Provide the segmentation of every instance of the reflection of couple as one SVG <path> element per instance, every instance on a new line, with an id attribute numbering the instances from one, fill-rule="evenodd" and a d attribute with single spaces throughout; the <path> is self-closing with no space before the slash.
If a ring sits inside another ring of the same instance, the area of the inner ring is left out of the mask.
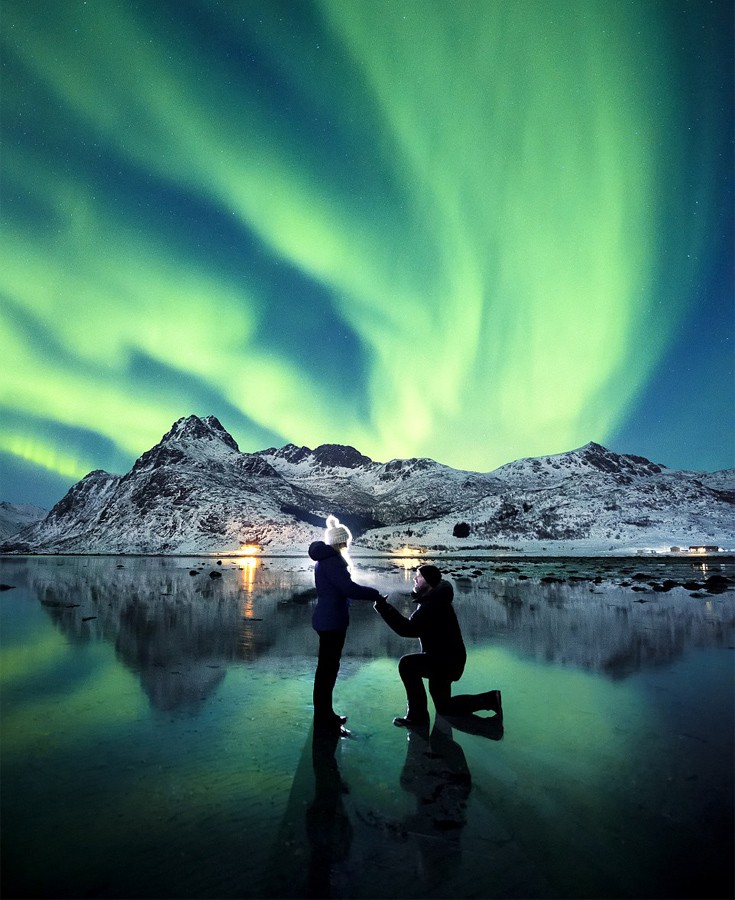
<path id="1" fill-rule="evenodd" d="M 500 691 L 494 690 L 475 695 L 451 696 L 451 683 L 461 678 L 466 660 L 466 651 L 453 605 L 453 590 L 451 584 L 443 579 L 441 571 L 433 565 L 418 566 L 412 598 L 418 607 L 409 618 L 405 616 L 374 588 L 358 585 L 352 579 L 343 554 L 352 538 L 349 530 L 331 515 L 327 521 L 324 541 L 315 541 L 309 548 L 309 556 L 316 561 L 315 574 L 317 597 L 312 623 L 319 636 L 319 653 L 314 682 L 314 719 L 317 726 L 341 728 L 347 718 L 334 712 L 332 698 L 349 621 L 348 604 L 350 599 L 372 600 L 376 610 L 393 630 L 401 636 L 420 638 L 421 652 L 404 655 L 399 662 L 399 673 L 406 689 L 407 715 L 393 719 L 395 725 L 412 728 L 426 728 L 430 721 L 423 679 L 427 679 L 436 710 L 443 716 L 474 719 L 474 728 L 464 728 L 481 733 L 486 720 L 473 714 L 481 709 L 495 712 L 492 720 L 496 727 L 502 722 L 502 707 Z"/>
<path id="2" fill-rule="evenodd" d="M 471 717 L 450 721 L 438 715 L 432 729 L 412 729 L 408 735 L 405 761 L 400 777 L 400 786 L 415 798 L 415 810 L 400 820 L 388 823 L 392 832 L 411 842 L 401 850 L 401 870 L 415 887 L 423 884 L 434 889 L 439 877 L 444 880 L 461 866 L 461 835 L 467 820 L 467 806 L 472 787 L 471 775 L 463 749 L 453 738 L 452 726 L 461 728 L 472 719 L 485 724 L 484 736 L 498 740 L 502 735 L 502 727 L 497 716 L 489 718 Z M 339 866 L 348 860 L 353 838 L 353 829 L 344 801 L 350 790 L 342 778 L 336 756 L 341 734 L 340 729 L 314 727 L 311 737 L 311 752 L 314 777 L 314 796 L 306 808 L 305 820 L 306 834 L 310 848 L 306 897 L 322 898 L 339 895 L 339 881 L 348 876 Z M 384 827 L 382 816 L 360 818 L 367 823 Z"/>

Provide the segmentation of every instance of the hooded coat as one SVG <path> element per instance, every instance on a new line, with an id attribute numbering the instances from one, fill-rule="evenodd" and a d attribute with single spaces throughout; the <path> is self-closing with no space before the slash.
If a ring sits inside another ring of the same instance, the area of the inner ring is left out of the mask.
<path id="1" fill-rule="evenodd" d="M 431 657 L 441 674 L 456 682 L 461 677 L 466 661 L 466 650 L 457 618 L 453 606 L 453 588 L 449 582 L 442 579 L 437 585 L 419 593 L 414 592 L 412 596 L 418 607 L 408 619 L 389 603 L 381 598 L 375 605 L 377 611 L 391 628 L 400 636 L 419 638 L 421 651 Z"/>
<path id="2" fill-rule="evenodd" d="M 316 561 L 315 572 L 315 584 L 317 592 L 317 602 L 312 618 L 313 628 L 318 631 L 345 630 L 349 624 L 349 599 L 362 599 L 374 602 L 381 598 L 380 592 L 374 588 L 356 584 L 350 576 L 347 562 L 338 550 L 322 541 L 315 541 L 310 546 L 308 552 L 310 558 Z"/>

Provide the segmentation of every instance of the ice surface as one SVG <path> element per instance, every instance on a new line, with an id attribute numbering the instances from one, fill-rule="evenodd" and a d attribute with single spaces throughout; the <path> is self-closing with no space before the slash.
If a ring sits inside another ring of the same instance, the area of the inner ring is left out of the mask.
<path id="1" fill-rule="evenodd" d="M 16 587 L 0 595 L 2 653 L 0 721 L 3 843 L 3 896 L 190 897 L 581 897 L 726 896 L 732 894 L 733 770 L 733 661 L 735 594 L 657 585 L 733 575 L 732 562 L 704 570 L 679 560 L 497 562 L 455 559 L 448 568 L 470 656 L 457 691 L 503 690 L 504 730 L 483 736 L 435 718 L 430 735 L 408 735 L 390 723 L 405 707 L 395 662 L 417 645 L 390 632 L 368 604 L 355 603 L 335 696 L 339 710 L 349 714 L 350 739 L 313 739 L 310 702 L 317 639 L 310 628 L 312 572 L 306 560 L 99 557 L 0 559 L 0 581 Z M 410 610 L 411 570 L 387 561 L 357 560 L 355 578 L 390 592 L 393 602 Z"/>

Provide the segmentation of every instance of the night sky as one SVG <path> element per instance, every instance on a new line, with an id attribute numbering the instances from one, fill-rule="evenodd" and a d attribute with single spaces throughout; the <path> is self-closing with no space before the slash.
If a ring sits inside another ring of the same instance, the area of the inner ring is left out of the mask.
<path id="1" fill-rule="evenodd" d="M 709 470 L 735 466 L 733 348 L 733 3 L 713 0 L 233 0 L 2 0 L 0 319 L 0 499 L 50 506 L 92 468 L 122 473 L 182 415 L 217 415 L 246 452 L 284 444 L 349 443 L 378 461 L 425 455 L 455 467 L 487 471 L 513 459 L 571 450 L 591 440 L 677 468 Z"/>

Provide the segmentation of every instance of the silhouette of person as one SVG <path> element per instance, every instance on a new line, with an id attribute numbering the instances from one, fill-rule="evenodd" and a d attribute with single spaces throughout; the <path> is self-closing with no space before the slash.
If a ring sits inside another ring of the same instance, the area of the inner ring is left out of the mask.
<path id="1" fill-rule="evenodd" d="M 377 589 L 357 584 L 351 578 L 345 553 L 352 538 L 350 531 L 333 516 L 328 516 L 324 541 L 316 541 L 311 544 L 308 551 L 310 558 L 316 561 L 315 570 L 315 582 L 317 593 L 317 600 L 312 619 L 312 625 L 319 637 L 319 650 L 313 690 L 314 722 L 317 727 L 342 727 L 348 717 L 335 713 L 333 706 L 333 691 L 340 666 L 341 656 L 349 623 L 349 599 L 362 599 L 376 602 L 382 598 Z"/>
<path id="2" fill-rule="evenodd" d="M 400 636 L 420 638 L 421 652 L 404 655 L 399 661 L 398 670 L 406 691 L 407 709 L 405 716 L 393 718 L 394 725 L 405 727 L 426 727 L 430 721 L 424 679 L 428 679 L 429 689 L 437 712 L 446 716 L 469 716 L 480 710 L 492 710 L 498 718 L 502 718 L 501 691 L 494 690 L 475 695 L 451 696 L 451 683 L 458 680 L 463 673 L 466 661 L 466 651 L 459 623 L 453 607 L 453 588 L 435 565 L 422 565 L 417 568 L 412 595 L 417 607 L 410 617 L 406 617 L 382 596 L 374 602 L 374 607 L 388 625 Z"/>
<path id="3" fill-rule="evenodd" d="M 308 872 L 308 883 L 307 896 L 311 898 L 327 898 L 332 896 L 332 875 L 334 864 L 347 859 L 352 841 L 353 830 L 343 803 L 343 796 L 349 791 L 341 776 L 335 755 L 341 732 L 334 728 L 314 728 L 312 737 L 312 760 L 315 782 L 314 798 L 306 810 L 306 831 L 311 851 Z"/>
<path id="4" fill-rule="evenodd" d="M 451 726 L 444 720 L 438 717 L 429 736 L 428 728 L 409 731 L 406 758 L 400 778 L 401 787 L 416 798 L 416 812 L 401 822 L 401 830 L 417 842 L 416 875 L 423 881 L 432 886 L 439 880 L 445 882 L 448 876 L 459 868 L 461 861 L 460 838 L 467 819 L 467 807 L 472 788 L 472 779 L 463 749 L 453 738 Z"/>

